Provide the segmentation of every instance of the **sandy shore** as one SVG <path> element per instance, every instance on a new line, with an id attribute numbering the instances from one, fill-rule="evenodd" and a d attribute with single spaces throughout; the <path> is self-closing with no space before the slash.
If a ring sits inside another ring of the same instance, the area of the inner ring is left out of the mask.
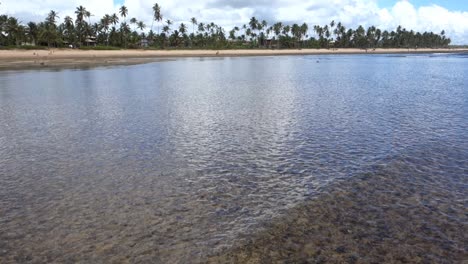
<path id="1" fill-rule="evenodd" d="M 160 60 L 164 58 L 183 57 L 206 57 L 229 56 L 275 56 L 282 55 L 347 54 L 393 54 L 416 53 L 468 53 L 468 49 L 380 49 L 372 50 L 350 49 L 320 49 L 274 50 L 168 50 L 90 50 L 53 49 L 49 50 L 0 50 L 0 69 L 34 68 L 51 67 L 79 67 L 108 65 L 127 64 L 137 64 Z"/>

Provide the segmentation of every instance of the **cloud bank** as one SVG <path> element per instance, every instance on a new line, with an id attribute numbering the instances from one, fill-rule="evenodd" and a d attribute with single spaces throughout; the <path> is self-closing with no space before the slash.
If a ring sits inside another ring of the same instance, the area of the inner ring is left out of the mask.
<path id="1" fill-rule="evenodd" d="M 177 24 L 182 22 L 189 23 L 191 17 L 195 17 L 201 22 L 214 22 L 223 26 L 228 30 L 235 25 L 247 24 L 250 18 L 254 16 L 261 20 L 265 19 L 269 22 L 281 21 L 285 23 L 307 22 L 310 28 L 316 24 L 324 25 L 332 20 L 341 21 L 345 26 L 355 28 L 359 25 L 367 26 L 374 25 L 382 29 L 392 30 L 400 25 L 409 30 L 439 32 L 445 30 L 447 35 L 452 38 L 452 44 L 468 44 L 468 12 L 449 10 L 441 6 L 435 5 L 421 6 L 417 8 L 409 1 L 402 0 L 398 1 L 390 8 L 380 8 L 376 0 L 259 0 L 255 1 L 245 0 L 148 0 L 125 0 L 124 4 L 129 8 L 129 17 L 135 17 L 143 21 L 150 27 L 152 19 L 152 6 L 156 1 L 161 5 L 164 19 L 171 19 Z M 107 13 L 117 13 L 119 5 L 115 5 L 113 0 L 72 0 L 68 1 L 50 0 L 3 0 L 0 6 L 0 13 L 17 16 L 24 22 L 42 20 L 51 9 L 59 12 L 61 20 L 67 15 L 74 16 L 74 11 L 77 6 L 84 5 L 94 16 L 90 19 L 95 21 Z"/>

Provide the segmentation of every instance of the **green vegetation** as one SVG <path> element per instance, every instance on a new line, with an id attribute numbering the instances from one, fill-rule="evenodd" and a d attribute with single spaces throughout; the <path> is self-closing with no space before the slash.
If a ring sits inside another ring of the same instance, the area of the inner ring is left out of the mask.
<path id="1" fill-rule="evenodd" d="M 136 18 L 131 18 L 127 24 L 128 9 L 124 6 L 120 7 L 119 14 L 106 14 L 96 23 L 90 23 L 91 12 L 81 5 L 75 9 L 75 18 L 68 16 L 64 17 L 63 22 L 59 23 L 58 13 L 52 10 L 43 22 L 38 23 L 30 22 L 25 25 L 21 24 L 17 18 L 6 15 L 0 15 L 0 47 L 27 47 L 24 45 L 46 47 L 77 47 L 88 49 L 150 48 L 155 49 L 240 49 L 273 48 L 281 49 L 296 48 L 431 48 L 447 47 L 451 41 L 443 31 L 439 34 L 428 32 L 421 33 L 407 30 L 399 26 L 393 31 L 381 30 L 373 26 L 366 29 L 360 26 L 355 29 L 347 28 L 341 23 L 333 21 L 328 25 L 316 25 L 312 28 L 317 37 L 308 36 L 309 27 L 306 23 L 289 25 L 278 22 L 270 25 L 264 20 L 260 21 L 253 16 L 248 23 L 226 32 L 224 28 L 212 22 L 208 23 L 200 22 L 194 17 L 190 19 L 190 25 L 181 23 L 177 28 L 170 19 L 164 20 L 160 5 L 156 3 L 152 7 L 153 21 L 149 32 L 144 32 L 147 26 Z M 155 23 L 157 27 L 157 32 L 152 31 Z"/>
<path id="2" fill-rule="evenodd" d="M 83 46 L 78 49 L 85 50 L 119 50 L 122 48 L 110 46 Z"/>
<path id="3" fill-rule="evenodd" d="M 20 49 L 25 50 L 34 50 L 43 49 L 47 49 L 47 47 L 43 46 L 24 45 L 23 45 L 21 46 L 0 46 L 0 50 Z"/>

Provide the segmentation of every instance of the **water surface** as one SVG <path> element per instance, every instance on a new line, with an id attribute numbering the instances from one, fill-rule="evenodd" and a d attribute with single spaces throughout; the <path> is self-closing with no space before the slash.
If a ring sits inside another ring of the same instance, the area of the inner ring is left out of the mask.
<path id="1" fill-rule="evenodd" d="M 468 62 L 465 55 L 370 55 L 255 57 L 209 59 L 183 59 L 139 65 L 75 70 L 27 71 L 2 71 L 0 77 L 0 260 L 19 262 L 81 261 L 182 262 L 204 261 L 207 256 L 218 254 L 245 242 L 246 237 L 257 232 L 266 223 L 288 214 L 291 209 L 321 194 L 328 186 L 372 171 L 375 165 L 393 164 L 395 159 L 442 181 L 436 181 L 439 193 L 455 194 L 455 205 L 466 204 L 467 186 L 468 132 Z M 467 223 L 466 213 L 455 217 L 457 223 Z"/>

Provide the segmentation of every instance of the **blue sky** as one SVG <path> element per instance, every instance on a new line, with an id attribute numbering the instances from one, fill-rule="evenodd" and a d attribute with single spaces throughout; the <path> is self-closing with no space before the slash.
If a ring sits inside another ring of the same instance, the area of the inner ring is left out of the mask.
<path id="1" fill-rule="evenodd" d="M 466 0 L 410 0 L 409 2 L 418 8 L 422 6 L 427 6 L 435 4 L 446 8 L 449 10 L 464 11 L 468 11 L 468 1 Z M 393 0 L 378 0 L 378 3 L 380 7 L 388 8 L 393 6 L 397 1 Z M 120 1 L 122 0 L 117 0 Z"/>
<path id="2" fill-rule="evenodd" d="M 466 0 L 410 0 L 409 2 L 411 3 L 416 7 L 426 6 L 435 4 L 446 8 L 450 10 L 464 11 L 468 11 L 468 1 Z M 377 1 L 379 6 L 385 8 L 389 8 L 393 6 L 398 1 L 394 0 L 379 0 Z M 124 3 L 124 0 L 114 0 L 115 5 L 120 5 Z"/>

